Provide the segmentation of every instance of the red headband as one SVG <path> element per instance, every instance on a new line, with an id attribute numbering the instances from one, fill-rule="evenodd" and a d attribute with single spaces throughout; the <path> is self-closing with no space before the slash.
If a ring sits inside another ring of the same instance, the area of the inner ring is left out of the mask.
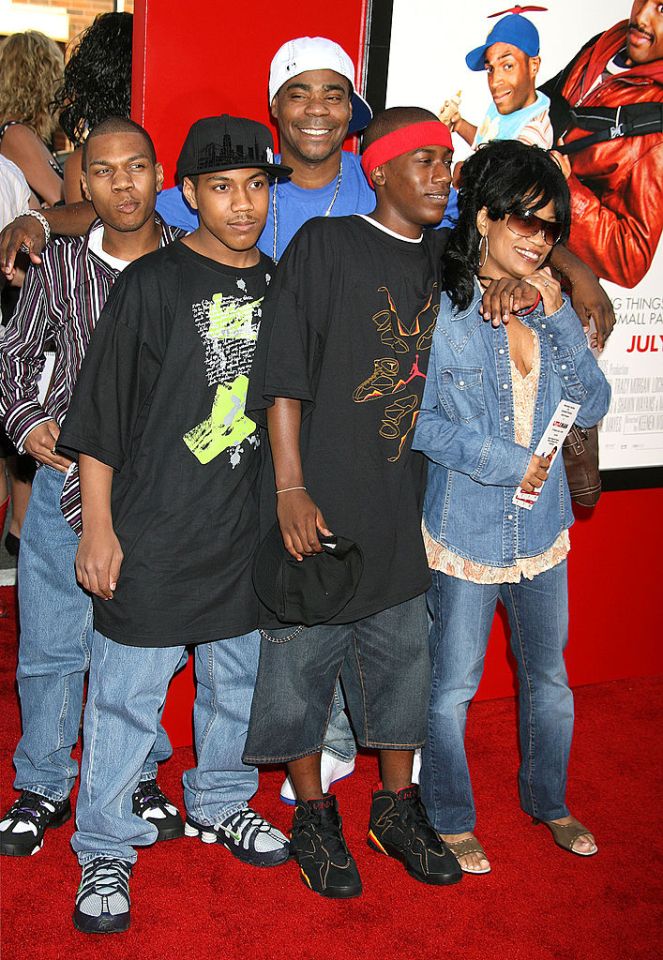
<path id="1" fill-rule="evenodd" d="M 361 161 L 362 168 L 367 178 L 371 182 L 370 174 L 377 167 L 397 157 L 414 150 L 433 145 L 441 146 L 453 149 L 451 134 L 447 126 L 438 120 L 432 120 L 411 124 L 391 132 L 374 141 L 363 153 Z"/>

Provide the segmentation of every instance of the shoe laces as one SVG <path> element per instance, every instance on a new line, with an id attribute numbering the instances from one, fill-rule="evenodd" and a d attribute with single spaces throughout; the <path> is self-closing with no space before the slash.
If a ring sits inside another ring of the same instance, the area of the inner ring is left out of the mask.
<path id="1" fill-rule="evenodd" d="M 342 830 L 342 822 L 340 816 L 336 813 L 322 817 L 318 811 L 307 808 L 301 817 L 300 824 L 313 827 L 314 831 L 321 839 L 326 850 L 331 857 L 338 855 L 344 858 L 349 857 L 349 851 Z"/>
<path id="2" fill-rule="evenodd" d="M 426 842 L 434 841 L 438 844 L 439 840 L 438 835 L 432 826 L 427 815 L 424 805 L 418 792 L 417 794 L 406 798 L 400 798 L 406 821 L 416 834 L 420 838 Z"/>
<path id="3" fill-rule="evenodd" d="M 50 801 L 46 798 L 30 791 L 24 791 L 18 799 L 12 806 L 8 816 L 16 817 L 33 822 L 39 826 L 42 821 L 53 815 L 56 809 L 56 801 Z"/>
<path id="4" fill-rule="evenodd" d="M 241 834 L 246 830 L 252 827 L 256 831 L 265 832 L 270 832 L 273 828 L 272 824 L 264 819 L 250 807 L 244 807 L 231 816 L 215 825 L 217 827 L 225 830 L 229 829 Z"/>
<path id="5" fill-rule="evenodd" d="M 143 806 L 154 806 L 166 804 L 168 802 L 167 798 L 162 791 L 155 780 L 140 782 L 132 797 Z"/>
<path id="6" fill-rule="evenodd" d="M 87 895 L 92 892 L 102 896 L 109 897 L 116 893 L 122 893 L 126 895 L 128 891 L 128 882 L 131 875 L 132 865 L 126 861 L 112 858 L 96 858 L 83 866 L 83 872 L 80 890 Z"/>

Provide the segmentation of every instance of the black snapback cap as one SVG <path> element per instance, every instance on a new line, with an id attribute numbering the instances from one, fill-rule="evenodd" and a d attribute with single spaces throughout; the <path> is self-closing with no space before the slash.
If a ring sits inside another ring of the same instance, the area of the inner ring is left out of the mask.
<path id="1" fill-rule="evenodd" d="M 177 163 L 177 174 L 180 181 L 185 177 L 231 169 L 254 168 L 263 170 L 272 177 L 288 177 L 292 171 L 288 166 L 274 163 L 274 146 L 271 131 L 263 124 L 249 119 L 224 115 L 200 119 L 191 126 L 180 153 Z"/>
<path id="2" fill-rule="evenodd" d="M 311 626 L 329 621 L 343 610 L 355 594 L 363 571 L 363 556 L 358 544 L 340 536 L 321 539 L 322 552 L 298 561 L 288 553 L 284 545 L 279 527 L 276 523 L 259 546 L 254 560 L 253 579 L 256 592 L 263 604 L 283 623 Z"/>

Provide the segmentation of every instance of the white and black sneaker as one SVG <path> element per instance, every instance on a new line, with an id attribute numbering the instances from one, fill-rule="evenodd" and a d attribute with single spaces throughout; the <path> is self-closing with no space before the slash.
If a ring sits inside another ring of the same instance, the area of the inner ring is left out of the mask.
<path id="1" fill-rule="evenodd" d="M 132 867 L 130 863 L 119 859 L 98 857 L 83 866 L 80 885 L 76 895 L 75 909 L 73 915 L 74 926 L 80 931 L 87 933 L 111 933 L 127 931 L 130 924 L 130 906 L 129 883 Z"/>
<path id="2" fill-rule="evenodd" d="M 17 799 L 0 822 L 0 854 L 8 856 L 29 856 L 38 852 L 43 844 L 44 833 L 48 829 L 62 826 L 71 816 L 71 808 L 69 798 L 59 801 L 51 800 L 26 789 Z"/>
<path id="3" fill-rule="evenodd" d="M 175 839 L 184 836 L 184 823 L 178 809 L 163 793 L 154 779 L 140 783 L 132 796 L 132 809 L 134 814 L 154 824 L 158 830 L 157 841 Z"/>
<path id="4" fill-rule="evenodd" d="M 245 807 L 213 826 L 202 825 L 187 815 L 185 827 L 185 834 L 190 837 L 200 836 L 203 843 L 220 843 L 241 861 L 256 866 L 276 866 L 286 862 L 289 857 L 289 843 L 284 834 L 249 807 Z"/>

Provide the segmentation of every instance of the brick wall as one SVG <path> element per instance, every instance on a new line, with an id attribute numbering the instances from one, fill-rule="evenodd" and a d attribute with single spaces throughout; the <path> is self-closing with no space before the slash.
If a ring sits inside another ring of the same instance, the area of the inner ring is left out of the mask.
<path id="1" fill-rule="evenodd" d="M 69 17 L 69 33 L 68 40 L 72 39 L 88 26 L 98 14 L 113 11 L 115 6 L 113 0 L 13 0 L 14 6 L 32 6 L 51 7 L 66 11 Z M 125 12 L 133 12 L 133 0 L 125 0 L 124 7 Z M 35 29 L 39 29 L 39 25 L 35 23 Z"/>

